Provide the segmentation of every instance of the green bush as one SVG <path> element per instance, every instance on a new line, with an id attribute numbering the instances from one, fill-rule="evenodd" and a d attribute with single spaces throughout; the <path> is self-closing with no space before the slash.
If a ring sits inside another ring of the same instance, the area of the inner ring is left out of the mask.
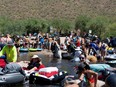
<path id="1" fill-rule="evenodd" d="M 111 36 L 116 36 L 116 23 L 115 19 L 109 20 L 109 18 L 108 17 L 100 16 L 94 18 L 90 18 L 84 15 L 80 15 L 82 16 L 78 16 L 74 24 L 72 21 L 64 20 L 65 19 L 60 19 L 46 20 L 36 19 L 30 18 L 32 19 L 16 20 L 12 20 L 6 17 L 0 17 L 0 34 L 4 33 L 5 34 L 9 33 L 10 34 L 15 35 L 19 35 L 31 33 L 35 33 L 36 31 L 36 33 L 41 32 L 43 33 L 50 32 L 50 26 L 54 27 L 53 28 L 53 32 L 54 31 L 56 30 L 62 34 L 63 32 L 63 34 L 67 34 L 71 31 L 75 29 L 76 30 L 81 29 L 82 33 L 84 31 L 89 32 L 87 31 L 92 30 L 92 33 L 97 35 L 102 38 L 108 37 Z"/>
<path id="2" fill-rule="evenodd" d="M 111 24 L 110 23 L 107 29 L 106 35 L 107 37 L 114 36 L 116 37 L 116 22 L 115 22 Z"/>
<path id="3" fill-rule="evenodd" d="M 4 32 L 4 35 L 6 30 L 6 26 L 10 21 L 11 20 L 6 17 L 0 17 L 0 33 L 3 34 Z"/>
<path id="4" fill-rule="evenodd" d="M 60 32 L 64 33 L 68 33 L 75 28 L 74 27 L 73 23 L 71 23 L 71 22 L 67 20 L 55 19 L 51 21 L 51 26 L 52 24 L 53 28 Z"/>
<path id="5" fill-rule="evenodd" d="M 92 30 L 92 33 L 97 35 L 102 38 L 102 36 L 103 38 L 105 34 L 107 29 L 105 28 L 107 28 L 109 23 L 109 19 L 105 17 L 99 16 L 97 17 L 96 17 L 92 19 L 87 23 L 86 28 Z"/>
<path id="6" fill-rule="evenodd" d="M 86 27 L 87 23 L 91 20 L 91 18 L 85 15 L 81 15 L 77 17 L 75 24 L 75 29 L 78 30 L 79 29 L 83 32 L 87 31 L 86 32 L 88 31 Z"/>

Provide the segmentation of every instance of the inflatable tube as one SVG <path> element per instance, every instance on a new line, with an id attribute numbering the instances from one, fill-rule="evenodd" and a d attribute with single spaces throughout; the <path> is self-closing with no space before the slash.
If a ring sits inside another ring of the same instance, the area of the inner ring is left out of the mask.
<path id="1" fill-rule="evenodd" d="M 48 78 L 54 75 L 58 74 L 58 68 L 56 67 L 43 67 L 45 68 L 41 68 L 38 72 L 39 75 L 43 76 Z M 24 71 L 26 75 L 27 78 L 29 78 L 30 74 L 34 72 L 35 72 L 37 71 L 28 72 L 30 71 L 25 69 Z"/>
<path id="2" fill-rule="evenodd" d="M 90 64 L 90 69 L 96 72 L 104 71 L 106 68 L 110 68 L 110 65 L 106 64 Z"/>
<path id="3" fill-rule="evenodd" d="M 4 85 L 11 84 L 19 83 L 24 81 L 24 75 L 20 74 L 22 73 L 16 72 L 18 73 L 14 73 L 2 74 L 4 75 L 0 74 L 0 85 Z"/>
<path id="4" fill-rule="evenodd" d="M 45 85 L 43 84 L 47 85 L 51 84 L 51 80 L 41 75 L 39 75 L 36 73 L 32 73 L 31 75 L 30 73 L 29 80 L 29 84 L 38 84 Z"/>
<path id="5" fill-rule="evenodd" d="M 108 85 L 108 87 L 116 87 L 116 73 L 114 74 L 112 74 L 107 77 L 105 81 L 106 85 Z"/>
<path id="6" fill-rule="evenodd" d="M 105 56 L 106 64 L 108 64 L 112 67 L 116 67 L 116 54 L 111 54 L 113 55 L 109 55 Z"/>
<path id="7" fill-rule="evenodd" d="M 35 48 L 29 48 L 29 51 L 32 52 L 36 52 L 38 50 Z"/>
<path id="8" fill-rule="evenodd" d="M 37 51 L 42 51 L 44 49 L 40 48 L 37 48 Z"/>
<path id="9" fill-rule="evenodd" d="M 101 80 L 105 80 L 106 76 L 105 78 L 106 73 L 105 75 L 106 72 L 106 69 L 112 68 L 107 64 L 90 64 L 90 69 L 98 73 L 98 79 Z"/>
<path id="10" fill-rule="evenodd" d="M 106 61 L 106 64 L 110 65 L 112 67 L 116 67 L 116 60 L 112 61 Z"/>
<path id="11" fill-rule="evenodd" d="M 26 48 L 20 48 L 19 52 L 27 52 L 30 51 Z"/>
<path id="12" fill-rule="evenodd" d="M 34 84 L 47 85 L 58 84 L 59 83 L 60 84 L 63 79 L 64 79 L 67 74 L 68 76 L 67 72 L 62 71 L 64 72 L 59 72 L 59 73 L 50 77 L 49 78 L 43 75 L 38 74 L 38 72 L 33 72 L 35 73 L 30 74 L 29 78 L 29 82 L 30 84 Z"/>
<path id="13" fill-rule="evenodd" d="M 109 55 L 105 56 L 105 60 L 108 61 L 112 60 L 116 60 L 116 54 L 111 54 L 113 55 Z"/>
<path id="14" fill-rule="evenodd" d="M 63 53 L 61 54 L 63 59 L 70 59 L 68 60 L 73 59 L 72 55 L 69 53 Z"/>
<path id="15" fill-rule="evenodd" d="M 110 54 L 114 54 L 113 50 L 107 50 L 107 53 Z"/>

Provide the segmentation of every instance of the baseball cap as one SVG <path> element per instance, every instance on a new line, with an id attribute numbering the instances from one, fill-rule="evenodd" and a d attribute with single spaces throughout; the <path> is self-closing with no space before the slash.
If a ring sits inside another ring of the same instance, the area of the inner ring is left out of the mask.
<path id="1" fill-rule="evenodd" d="M 12 45 L 13 46 L 14 45 L 13 41 L 8 41 L 7 45 Z"/>

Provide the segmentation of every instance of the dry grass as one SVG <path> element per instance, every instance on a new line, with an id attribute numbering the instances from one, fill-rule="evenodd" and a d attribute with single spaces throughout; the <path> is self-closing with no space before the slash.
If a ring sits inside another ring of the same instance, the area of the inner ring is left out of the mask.
<path id="1" fill-rule="evenodd" d="M 0 16 L 5 16 L 9 17 L 13 19 L 24 19 L 28 18 L 49 19 L 60 18 L 64 19 L 75 20 L 76 17 L 81 14 L 89 15 L 95 17 L 93 16 L 103 15 L 111 17 L 116 17 L 116 0 L 0 0 Z"/>

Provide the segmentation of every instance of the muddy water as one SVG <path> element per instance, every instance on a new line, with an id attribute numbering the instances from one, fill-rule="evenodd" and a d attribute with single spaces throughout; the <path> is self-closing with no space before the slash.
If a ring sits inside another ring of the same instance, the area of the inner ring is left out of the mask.
<path id="1" fill-rule="evenodd" d="M 32 52 L 34 53 L 30 52 L 32 53 L 21 53 L 19 58 L 17 59 L 20 61 L 29 61 L 30 54 L 31 55 L 35 54 L 39 55 L 40 58 L 41 56 L 43 64 L 47 67 L 47 66 L 51 66 L 56 67 L 61 71 L 65 71 L 64 70 L 68 72 L 68 73 L 72 75 L 72 74 L 75 75 L 75 73 L 73 69 L 74 63 L 73 63 L 70 61 L 65 59 L 64 61 L 64 59 L 52 58 L 52 55 L 51 54 L 45 55 L 42 54 L 44 53 Z M 61 87 L 59 86 L 53 85 L 55 86 L 51 85 L 44 86 L 36 85 L 31 85 L 27 82 L 29 81 L 25 82 L 24 84 L 17 85 L 17 87 Z"/>

